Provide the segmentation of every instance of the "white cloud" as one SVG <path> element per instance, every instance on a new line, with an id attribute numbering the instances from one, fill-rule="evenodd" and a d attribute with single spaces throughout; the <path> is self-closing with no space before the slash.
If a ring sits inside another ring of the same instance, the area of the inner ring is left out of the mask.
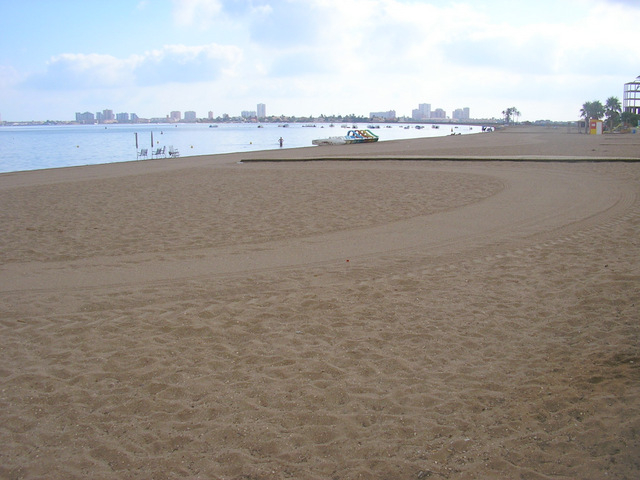
<path id="1" fill-rule="evenodd" d="M 139 57 L 133 73 L 137 84 L 149 85 L 166 83 L 170 82 L 185 83 L 212 81 L 225 74 L 233 74 L 235 68 L 242 58 L 242 51 L 239 47 L 211 44 L 199 46 L 169 45 L 157 50 L 150 51 Z"/>
<path id="2" fill-rule="evenodd" d="M 25 80 L 28 86 L 45 89 L 60 89 L 65 90 L 72 89 L 99 88 L 129 85 L 131 79 L 130 72 L 133 66 L 133 61 L 119 59 L 110 55 L 92 54 L 62 54 L 54 57 L 49 61 L 45 72 L 33 75 Z"/>
<path id="3" fill-rule="evenodd" d="M 575 0 L 529 2 L 508 0 L 475 1 L 335 0 L 174 0 L 169 18 L 175 30 L 158 32 L 158 38 L 180 39 L 169 45 L 135 52 L 116 55 L 77 53 L 55 55 L 40 73 L 24 82 L 46 94 L 48 90 L 73 92 L 78 97 L 97 88 L 105 101 L 131 98 L 129 110 L 146 115 L 173 99 L 172 109 L 199 109 L 199 105 L 233 114 L 260 102 L 269 103 L 269 110 L 289 114 L 352 113 L 364 114 L 374 110 L 394 109 L 402 116 L 422 102 L 449 110 L 469 105 L 473 115 L 491 116 L 514 104 L 523 112 L 522 119 L 573 117 L 573 103 L 579 108 L 584 100 L 621 94 L 622 84 L 640 73 L 640 51 L 625 43 L 640 22 L 640 8 L 624 0 L 594 0 L 586 3 Z M 1 82 L 18 85 L 25 74 L 5 66 Z M 143 0 L 137 6 L 150 10 L 151 4 Z"/>
<path id="4" fill-rule="evenodd" d="M 200 28 L 205 28 L 209 27 L 217 15 L 221 12 L 222 6 L 220 0 L 173 0 L 174 6 L 173 12 L 176 23 L 181 26 L 196 26 Z"/>
<path id="5" fill-rule="evenodd" d="M 64 90 L 80 90 L 100 88 L 117 88 L 168 83 L 168 82 L 191 83 L 215 79 L 224 74 L 230 74 L 242 57 L 242 52 L 238 47 L 210 44 L 198 46 L 170 45 L 122 59 L 109 55 L 89 54 L 63 54 L 52 58 L 45 72 L 33 76 L 27 80 L 27 85 L 41 89 Z"/>
<path id="6" fill-rule="evenodd" d="M 637 0 L 601 0 L 605 3 L 607 3 L 615 5 L 619 5 L 627 7 L 636 9 L 640 9 L 640 3 L 637 2 Z"/>

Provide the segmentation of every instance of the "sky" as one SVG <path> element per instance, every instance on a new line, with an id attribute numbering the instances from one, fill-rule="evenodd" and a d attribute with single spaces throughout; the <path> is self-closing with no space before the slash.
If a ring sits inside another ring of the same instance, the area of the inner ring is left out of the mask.
<path id="1" fill-rule="evenodd" d="M 307 116 L 356 114 L 368 116 L 370 112 L 394 110 L 398 116 L 409 115 L 423 102 L 450 114 L 457 108 L 469 107 L 473 118 L 500 118 L 504 109 L 515 106 L 521 113 L 519 120 L 576 120 L 584 102 L 617 97 L 622 103 L 623 85 L 640 75 L 640 51 L 637 27 L 640 23 L 640 0 L 179 0 L 0 0 L 0 119 L 7 121 L 46 120 L 74 120 L 76 112 L 111 110 L 134 113 L 141 117 L 165 117 L 171 111 L 195 111 L 198 117 L 240 114 L 244 110 L 255 110 L 258 103 L 266 104 L 267 115 Z"/>

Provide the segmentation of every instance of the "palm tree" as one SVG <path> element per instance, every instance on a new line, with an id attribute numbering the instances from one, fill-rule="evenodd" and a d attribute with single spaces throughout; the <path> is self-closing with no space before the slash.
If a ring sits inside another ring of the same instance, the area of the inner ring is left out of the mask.
<path id="1" fill-rule="evenodd" d="M 505 124 L 507 124 L 507 125 L 513 121 L 515 124 L 515 120 L 513 120 L 513 117 L 519 117 L 521 114 L 516 107 L 510 107 L 503 111 L 502 112 L 503 117 L 504 116 L 505 120 Z"/>
<path id="2" fill-rule="evenodd" d="M 512 113 L 514 117 L 519 118 L 521 114 L 521 113 L 516 107 L 512 107 Z"/>
<path id="3" fill-rule="evenodd" d="M 615 119 L 616 121 L 619 117 L 621 112 L 621 106 L 620 102 L 618 98 L 612 96 L 607 99 L 605 103 L 606 115 L 607 121 L 609 124 L 609 131 L 613 130 L 613 125 Z"/>
<path id="4" fill-rule="evenodd" d="M 580 111 L 580 118 L 584 118 L 585 120 L 585 133 L 588 132 L 589 117 L 589 113 L 591 109 L 591 103 L 593 102 L 585 102 L 582 107 Z M 581 133 L 581 128 L 580 131 Z"/>
<path id="5" fill-rule="evenodd" d="M 597 100 L 592 102 L 585 102 L 580 110 L 581 118 L 585 118 L 586 128 L 588 128 L 589 122 L 592 119 L 600 119 L 604 116 L 605 112 L 605 108 L 600 101 Z"/>

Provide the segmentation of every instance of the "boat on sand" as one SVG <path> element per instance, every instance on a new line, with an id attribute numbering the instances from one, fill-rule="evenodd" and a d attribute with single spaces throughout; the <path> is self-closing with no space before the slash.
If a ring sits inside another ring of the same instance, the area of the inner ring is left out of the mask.
<path id="1" fill-rule="evenodd" d="M 347 135 L 343 136 L 329 137 L 330 138 L 312 140 L 312 144 L 320 146 L 327 145 L 340 145 L 356 143 L 370 143 L 378 141 L 379 137 L 371 132 L 370 130 L 349 130 Z"/>

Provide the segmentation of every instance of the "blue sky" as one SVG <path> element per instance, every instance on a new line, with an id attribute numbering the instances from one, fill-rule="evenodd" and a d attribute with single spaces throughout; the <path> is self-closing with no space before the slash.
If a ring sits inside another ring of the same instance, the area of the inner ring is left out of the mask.
<path id="1" fill-rule="evenodd" d="M 0 115 L 3 120 L 73 120 L 76 112 L 110 110 L 136 113 L 142 117 L 163 117 L 173 110 L 195 110 L 198 116 L 229 114 L 236 117 L 243 110 L 256 110 L 256 103 L 266 103 L 268 115 L 368 114 L 372 111 L 396 110 L 398 115 L 410 115 L 420 102 L 451 112 L 457 108 L 470 107 L 472 117 L 500 117 L 503 109 L 514 105 L 522 112 L 521 120 L 571 120 L 577 118 L 583 102 L 616 96 L 622 101 L 623 84 L 640 75 L 637 27 L 640 23 L 640 0 L 239 0 L 0 0 Z"/>

